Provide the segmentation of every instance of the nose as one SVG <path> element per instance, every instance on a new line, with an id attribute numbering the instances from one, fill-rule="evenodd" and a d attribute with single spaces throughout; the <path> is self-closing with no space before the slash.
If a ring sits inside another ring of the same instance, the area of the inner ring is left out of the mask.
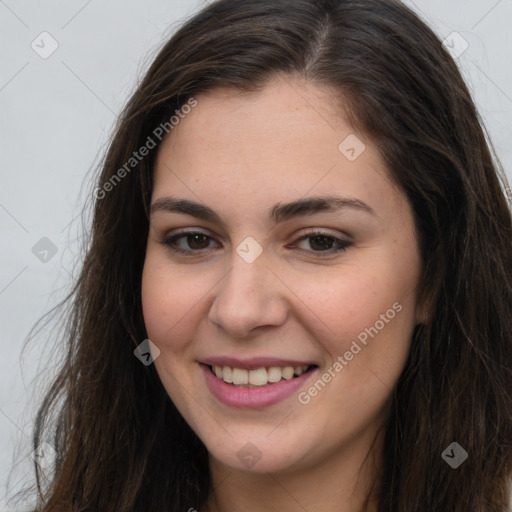
<path id="1" fill-rule="evenodd" d="M 232 259 L 232 267 L 227 273 L 214 290 L 214 299 L 210 308 L 208 317 L 210 321 L 232 338 L 246 338 L 256 327 L 269 326 L 279 326 L 285 322 L 289 311 L 287 306 L 285 285 L 268 266 L 263 255 L 253 262 L 249 264 L 235 253 Z"/>

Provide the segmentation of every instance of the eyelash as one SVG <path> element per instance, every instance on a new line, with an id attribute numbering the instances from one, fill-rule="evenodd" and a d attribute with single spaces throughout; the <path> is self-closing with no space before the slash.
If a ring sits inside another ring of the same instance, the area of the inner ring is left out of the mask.
<path id="1" fill-rule="evenodd" d="M 346 249 L 353 245 L 353 243 L 349 241 L 341 239 L 323 231 L 315 230 L 302 235 L 295 243 L 297 243 L 309 238 L 322 237 L 332 240 L 339 246 L 337 247 L 322 251 L 317 251 L 302 249 L 298 249 L 299 251 L 312 254 L 316 257 L 322 257 L 325 255 L 331 255 L 346 251 Z M 200 231 L 183 231 L 158 241 L 162 245 L 168 249 L 173 253 L 190 255 L 192 253 L 201 253 L 208 250 L 208 248 L 196 250 L 190 249 L 188 250 L 182 249 L 176 246 L 176 241 L 187 236 L 201 235 L 211 240 L 214 240 L 214 238 Z"/>

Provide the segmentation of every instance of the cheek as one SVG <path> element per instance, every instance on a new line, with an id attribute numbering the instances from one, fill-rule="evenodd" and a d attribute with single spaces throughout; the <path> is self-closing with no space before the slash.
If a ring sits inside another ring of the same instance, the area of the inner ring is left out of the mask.
<path id="1" fill-rule="evenodd" d="M 148 336 L 163 351 L 180 351 L 186 344 L 188 337 L 189 329 L 201 306 L 201 297 L 205 294 L 199 282 L 181 274 L 164 263 L 160 262 L 148 252 L 144 266 L 142 278 L 142 303 L 144 319 Z"/>
<path id="2" fill-rule="evenodd" d="M 205 295 L 204 283 L 189 275 L 185 275 L 148 249 L 142 277 L 142 303 L 144 320 L 148 337 L 160 350 L 160 355 L 155 361 L 155 367 L 161 381 L 169 396 L 184 415 L 190 417 L 186 389 L 192 389 L 192 377 L 191 366 L 194 366 L 194 358 L 191 352 L 193 347 L 191 343 L 201 316 L 201 298 Z"/>
<path id="3" fill-rule="evenodd" d="M 372 272 L 365 268 L 357 269 L 353 268 L 332 280 L 319 285 L 318 281 L 307 282 L 302 280 L 301 288 L 296 292 L 315 314 L 328 331 L 335 335 L 341 331 L 350 336 L 355 336 L 362 330 L 375 324 L 386 311 L 390 310 L 389 316 L 394 317 L 397 309 L 401 309 L 400 316 L 410 316 L 414 308 L 414 285 L 408 286 L 406 282 L 400 283 L 387 272 Z M 395 302 L 399 302 L 402 308 L 392 307 Z"/>
<path id="4" fill-rule="evenodd" d="M 395 259 L 396 254 L 383 252 L 379 257 L 372 256 L 372 260 L 364 261 L 348 265 L 341 271 L 320 283 L 314 279 L 303 281 L 299 295 L 315 314 L 311 316 L 311 327 L 318 335 L 322 330 L 322 336 L 317 336 L 332 362 L 347 353 L 348 364 L 358 373 L 358 378 L 362 378 L 366 374 L 371 377 L 372 372 L 382 375 L 382 380 L 387 382 L 396 377 L 405 362 L 415 324 L 416 296 L 416 288 L 419 271 L 419 263 L 414 251 L 410 251 L 410 258 Z"/>
<path id="5" fill-rule="evenodd" d="M 385 264 L 373 267 L 366 265 L 359 267 L 354 266 L 336 283 L 321 289 L 310 283 L 307 295 L 315 315 L 310 315 L 310 325 L 312 329 L 322 324 L 328 327 L 326 336 L 317 336 L 326 356 L 325 365 L 317 378 L 327 381 L 325 385 L 316 381 L 300 395 L 301 403 L 311 408 L 311 413 L 323 426 L 324 430 L 335 438 L 339 429 L 346 428 L 356 435 L 363 425 L 368 425 L 378 415 L 383 414 L 390 394 L 405 364 L 415 323 L 415 295 L 416 275 L 412 266 L 410 273 L 400 272 L 400 265 Z M 315 333 L 320 334 L 317 327 Z"/>

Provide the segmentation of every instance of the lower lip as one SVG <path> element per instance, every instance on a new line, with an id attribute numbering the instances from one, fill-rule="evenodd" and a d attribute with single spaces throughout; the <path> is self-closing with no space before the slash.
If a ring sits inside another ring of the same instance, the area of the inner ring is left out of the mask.
<path id="1" fill-rule="evenodd" d="M 201 364 L 209 390 L 219 401 L 228 406 L 235 407 L 258 408 L 272 405 L 284 400 L 300 389 L 317 369 L 310 370 L 300 376 L 287 380 L 282 380 L 276 383 L 266 385 L 265 387 L 253 387 L 235 386 L 227 383 L 215 376 L 207 365 Z"/>

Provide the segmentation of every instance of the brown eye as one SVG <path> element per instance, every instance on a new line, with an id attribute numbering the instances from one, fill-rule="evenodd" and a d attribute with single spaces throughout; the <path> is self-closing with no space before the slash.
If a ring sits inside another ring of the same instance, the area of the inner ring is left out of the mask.
<path id="1" fill-rule="evenodd" d="M 190 248 L 195 249 L 204 249 L 208 247 L 210 238 L 203 234 L 199 233 L 195 234 L 190 234 L 186 235 L 187 242 Z"/>
<path id="2" fill-rule="evenodd" d="M 347 240 L 333 236 L 327 233 L 321 232 L 313 232 L 301 237 L 294 245 L 301 251 L 308 252 L 320 257 L 324 255 L 329 255 L 343 251 L 354 244 Z"/>
<path id="3" fill-rule="evenodd" d="M 215 240 L 211 237 L 201 232 L 194 232 L 183 232 L 167 237 L 159 242 L 173 252 L 180 253 L 187 253 L 191 254 L 195 253 L 199 253 L 208 249 L 215 248 L 209 244 Z"/>
<path id="4" fill-rule="evenodd" d="M 322 235 L 317 235 L 309 237 L 310 241 L 310 246 L 313 250 L 318 251 L 328 250 L 332 248 L 335 244 L 335 240 L 333 237 Z"/>

